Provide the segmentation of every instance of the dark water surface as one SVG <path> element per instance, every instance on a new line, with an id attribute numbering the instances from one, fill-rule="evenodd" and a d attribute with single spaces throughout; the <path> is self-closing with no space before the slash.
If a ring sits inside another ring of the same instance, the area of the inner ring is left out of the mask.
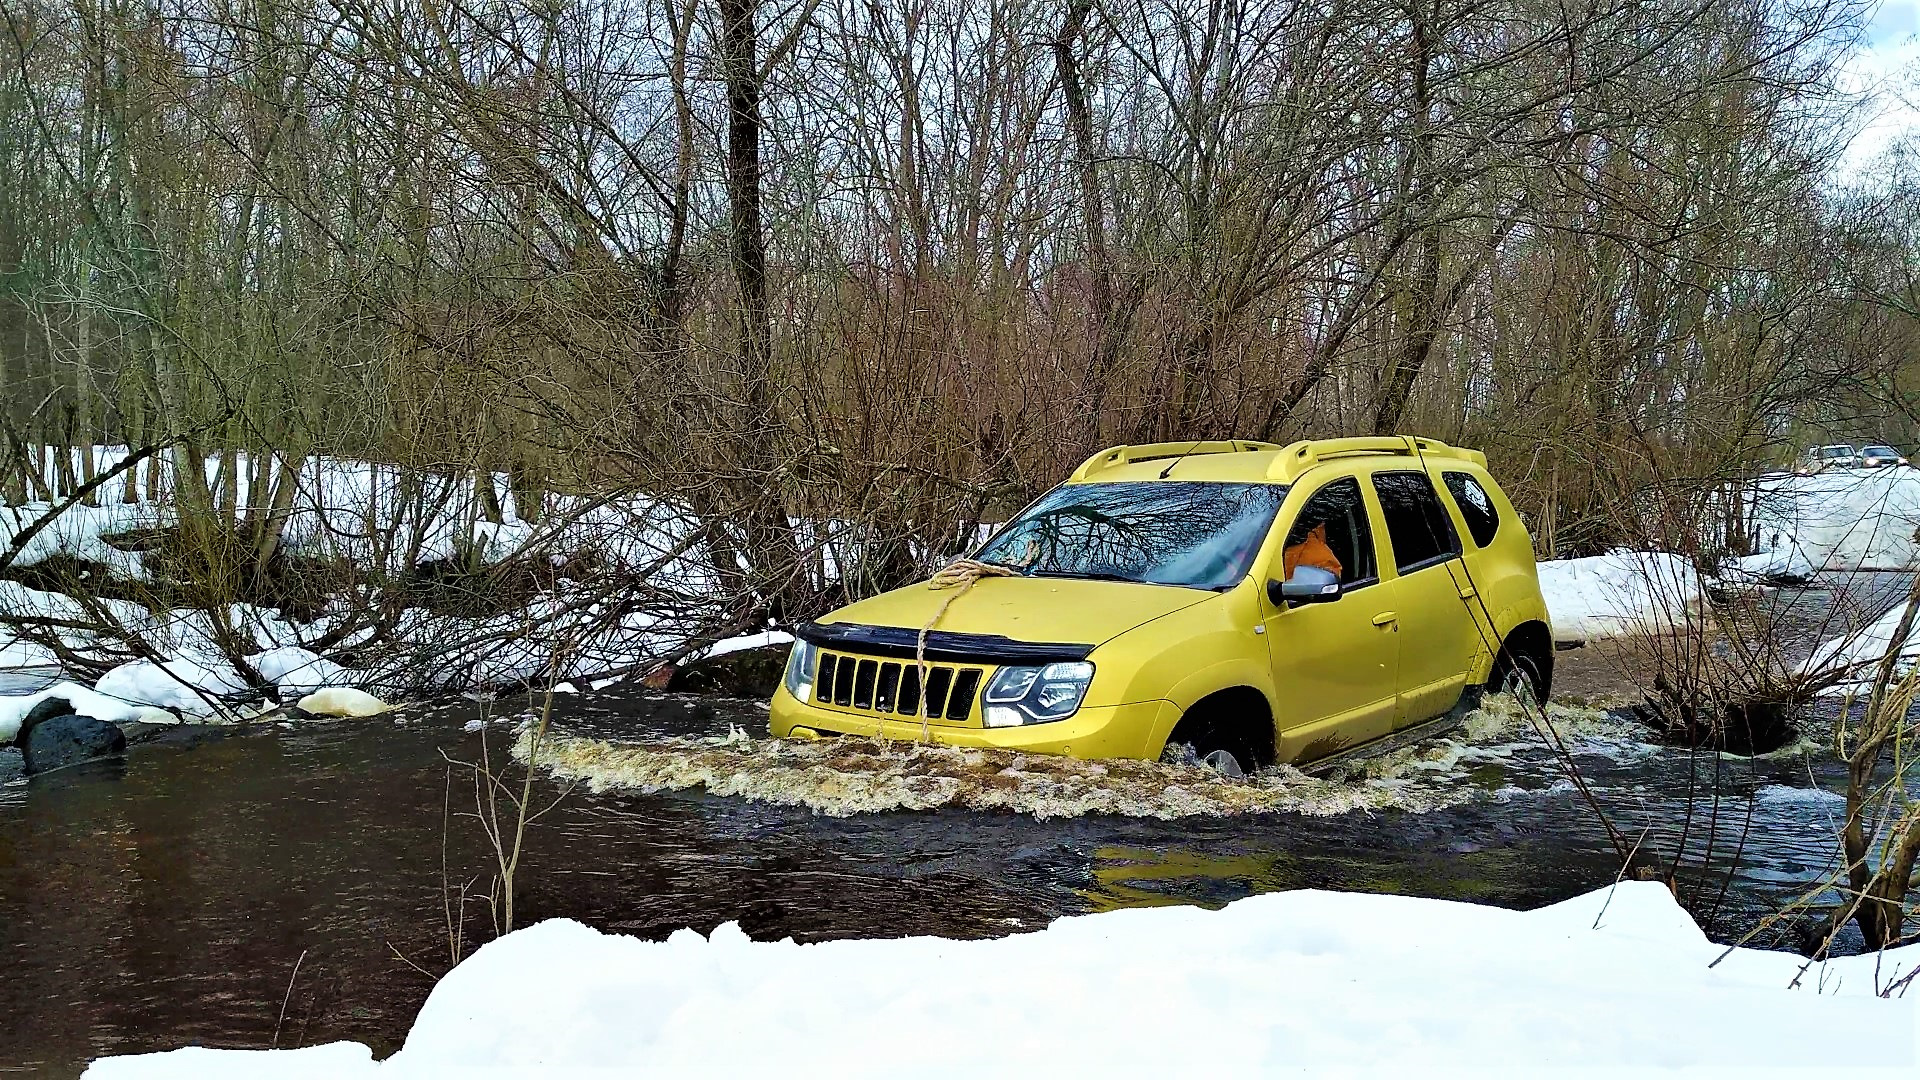
<path id="1" fill-rule="evenodd" d="M 75 1074 L 92 1057 L 194 1044 L 249 1048 L 357 1039 L 383 1055 L 397 1048 L 436 977 L 450 966 L 448 899 L 465 883 L 484 896 L 493 870 L 476 821 L 471 774 L 451 770 L 443 756 L 474 760 L 481 736 L 463 729 L 480 706 L 458 700 L 389 718 L 244 729 L 177 729 L 131 747 L 126 759 L 0 784 L 0 1070 Z M 976 938 L 1039 928 L 1058 915 L 1163 903 L 1219 904 L 1262 891 L 1307 887 L 1383 891 L 1531 908 L 1610 883 L 1622 862 L 1541 739 L 1529 731 L 1506 754 L 1435 767 L 1475 797 L 1445 810 L 1314 817 L 1278 813 L 1165 821 L 1108 816 L 1056 819 L 952 809 L 823 817 L 801 808 L 704 795 L 573 791 L 530 829 L 518 896 L 519 924 L 560 916 L 647 938 L 737 919 L 752 937 L 820 939 L 926 934 Z M 1747 761 L 1649 748 L 1625 737 L 1573 738 L 1573 755 L 1617 826 L 1649 851 L 1671 855 L 1686 835 L 1684 898 L 1717 939 L 1732 939 L 1827 873 L 1833 861 L 1836 776 L 1797 756 Z M 765 724 L 753 703 L 670 704 L 623 691 L 561 699 L 560 730 L 609 740 L 678 733 L 725 734 L 729 723 Z M 459 924 L 469 946 L 493 936 L 484 902 L 469 902 Z M 496 763 L 510 735 L 499 726 L 487 730 Z"/>

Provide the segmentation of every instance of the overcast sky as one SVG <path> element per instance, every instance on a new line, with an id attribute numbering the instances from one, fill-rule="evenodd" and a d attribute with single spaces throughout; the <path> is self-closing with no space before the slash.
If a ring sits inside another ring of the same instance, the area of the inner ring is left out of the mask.
<path id="1" fill-rule="evenodd" d="M 1851 144 L 1848 156 L 1850 165 L 1857 167 L 1867 162 L 1899 135 L 1920 131 L 1920 95 L 1916 95 L 1915 77 L 1920 71 L 1920 0 L 1885 0 L 1868 27 L 1864 51 L 1847 67 L 1852 89 L 1871 91 L 1874 96 L 1866 124 Z"/>

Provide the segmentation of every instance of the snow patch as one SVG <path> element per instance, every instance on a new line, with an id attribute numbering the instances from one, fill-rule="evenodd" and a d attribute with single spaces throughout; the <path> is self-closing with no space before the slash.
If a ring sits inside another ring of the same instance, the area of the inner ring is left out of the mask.
<path id="1" fill-rule="evenodd" d="M 1803 581 L 1811 578 L 1817 571 L 1812 559 L 1797 544 L 1778 549 L 1759 552 L 1753 555 L 1731 559 L 1722 574 L 1723 579 L 1736 582 Z"/>
<path id="2" fill-rule="evenodd" d="M 1539 584 L 1557 640 L 1587 640 L 1624 635 L 1638 631 L 1666 632 L 1684 626 L 1689 611 L 1702 600 L 1702 582 L 1691 562 L 1679 555 L 1662 552 L 1635 552 L 1618 549 L 1601 556 L 1538 563 Z"/>
<path id="3" fill-rule="evenodd" d="M 362 681 L 362 677 L 338 664 L 298 646 L 283 646 L 246 657 L 246 662 L 263 678 L 277 686 L 284 700 L 310 695 L 326 687 L 348 685 Z"/>
<path id="4" fill-rule="evenodd" d="M 1817 647 L 1801 667 L 1806 674 L 1840 672 L 1843 678 L 1818 692 L 1827 696 L 1857 696 L 1869 693 L 1873 676 L 1880 661 L 1893 646 L 1907 605 L 1904 601 L 1893 607 L 1872 623 L 1855 631 L 1827 640 Z M 1899 671 L 1906 671 L 1920 656 L 1920 616 L 1916 616 L 1915 625 L 1899 648 Z"/>
<path id="5" fill-rule="evenodd" d="M 485 945 L 434 987 L 400 1053 L 378 1064 L 336 1046 L 304 1051 L 185 1051 L 99 1061 L 86 1074 L 95 1080 L 312 1076 L 320 1051 L 338 1078 L 558 1074 L 643 1069 L 650 1075 L 1076 1076 L 1089 1075 L 1500 1075 L 1693 1068 L 1734 1076 L 1747 1069 L 1912 1070 L 1916 1002 L 1873 996 L 1920 961 L 1920 946 L 1830 961 L 1801 975 L 1804 959 L 1739 948 L 1724 960 L 1661 884 L 1628 882 L 1529 913 L 1413 897 L 1301 890 L 1250 897 L 1213 912 L 1189 907 L 1144 908 L 1059 919 L 1043 931 L 990 940 L 908 939 L 754 942 L 730 922 L 706 936 L 684 929 L 657 943 L 598 931 L 567 919 L 542 922 Z"/>
<path id="6" fill-rule="evenodd" d="M 1760 479 L 1752 495 L 1749 516 L 1761 553 L 1795 552 L 1816 568 L 1832 571 L 1920 568 L 1920 470 L 1899 466 L 1864 470 L 1833 469 L 1810 476 L 1777 475 Z"/>
<path id="7" fill-rule="evenodd" d="M 109 671 L 96 682 L 96 689 L 101 693 L 130 702 L 168 708 L 195 715 L 208 715 L 218 712 L 218 699 L 245 694 L 250 688 L 235 668 L 220 659 L 210 657 L 179 656 L 160 662 L 142 660 L 121 665 Z"/>
<path id="8" fill-rule="evenodd" d="M 75 683 L 63 681 L 29 695 L 0 696 L 0 744 L 10 743 L 15 737 L 21 724 L 34 707 L 43 701 L 56 698 L 66 700 L 76 713 L 116 724 L 130 723 L 177 724 L 181 719 L 173 713 L 146 705 L 126 701 L 100 693 Z"/>
<path id="9" fill-rule="evenodd" d="M 737 636 L 721 640 L 696 654 L 693 659 L 709 659 L 737 652 L 777 645 L 791 644 L 793 640 L 792 634 L 782 631 L 768 631 L 759 633 Z"/>

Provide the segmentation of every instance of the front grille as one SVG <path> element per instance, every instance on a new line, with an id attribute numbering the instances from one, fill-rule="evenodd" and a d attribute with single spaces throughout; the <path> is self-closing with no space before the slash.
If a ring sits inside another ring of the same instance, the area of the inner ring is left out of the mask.
<path id="1" fill-rule="evenodd" d="M 920 666 L 912 661 L 894 661 L 825 652 L 819 656 L 814 697 L 819 704 L 917 719 L 923 697 Z M 958 724 L 969 723 L 984 673 L 981 668 L 929 663 L 927 667 L 924 694 L 928 718 Z"/>

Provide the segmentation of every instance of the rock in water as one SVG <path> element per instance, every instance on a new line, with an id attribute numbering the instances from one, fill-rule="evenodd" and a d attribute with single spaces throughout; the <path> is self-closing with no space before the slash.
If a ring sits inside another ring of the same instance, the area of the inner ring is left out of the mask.
<path id="1" fill-rule="evenodd" d="M 67 699 L 58 697 L 49 697 L 35 704 L 22 720 L 15 738 L 17 744 L 24 746 L 27 733 L 37 724 L 55 717 L 75 714 L 75 708 Z"/>
<path id="2" fill-rule="evenodd" d="M 23 724 L 17 743 L 23 754 L 25 770 L 29 775 L 96 758 L 123 754 L 126 746 L 125 736 L 117 726 L 90 716 L 73 714 L 69 709 L 67 713 L 46 718 L 30 725 Z"/>
<path id="3" fill-rule="evenodd" d="M 315 716 L 357 718 L 369 717 L 389 711 L 390 707 L 372 695 L 356 689 L 341 687 L 327 687 L 303 697 L 295 706 L 301 711 Z"/>

